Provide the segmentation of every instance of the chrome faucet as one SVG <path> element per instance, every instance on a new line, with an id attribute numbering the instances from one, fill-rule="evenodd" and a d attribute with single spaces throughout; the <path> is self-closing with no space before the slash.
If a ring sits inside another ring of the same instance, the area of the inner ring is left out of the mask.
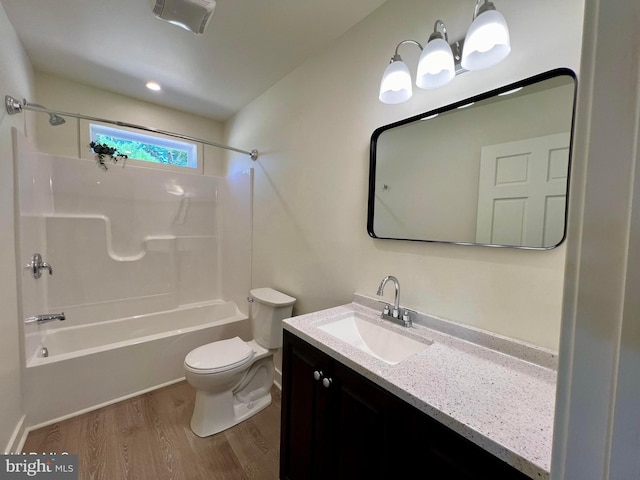
<path id="1" fill-rule="evenodd" d="M 399 317 L 399 307 L 400 287 L 399 282 L 397 278 L 393 276 L 385 276 L 381 282 L 377 292 L 377 296 L 382 296 L 385 287 L 388 281 L 392 281 L 395 288 L 394 307 L 393 311 L 391 315 L 394 319 Z"/>
<path id="2" fill-rule="evenodd" d="M 25 318 L 24 321 L 25 324 L 30 324 L 35 323 L 39 324 L 57 320 L 64 321 L 66 318 L 64 312 L 58 314 L 51 314 L 37 315 L 30 317 Z"/>
<path id="3" fill-rule="evenodd" d="M 390 311 L 390 305 L 385 305 L 384 309 L 381 315 L 381 318 L 399 322 L 406 327 L 411 327 L 412 323 L 411 318 L 411 311 L 406 309 L 402 315 L 400 313 L 400 287 L 398 279 L 393 276 L 385 276 L 381 282 L 377 292 L 377 296 L 382 296 L 385 286 L 389 281 L 393 282 L 395 289 L 395 293 L 393 310 Z"/>

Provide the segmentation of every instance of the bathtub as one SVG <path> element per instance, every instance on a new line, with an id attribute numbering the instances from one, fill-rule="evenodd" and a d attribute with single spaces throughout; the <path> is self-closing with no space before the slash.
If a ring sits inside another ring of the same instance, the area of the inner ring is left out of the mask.
<path id="1" fill-rule="evenodd" d="M 49 329 L 41 342 L 48 351 L 48 357 L 35 356 L 28 361 L 25 371 L 25 392 L 27 420 L 32 429 L 104 406 L 184 379 L 183 361 L 186 354 L 192 349 L 209 342 L 239 336 L 246 340 L 251 338 L 248 317 L 240 312 L 234 302 L 214 301 L 165 311 L 85 325 Z"/>

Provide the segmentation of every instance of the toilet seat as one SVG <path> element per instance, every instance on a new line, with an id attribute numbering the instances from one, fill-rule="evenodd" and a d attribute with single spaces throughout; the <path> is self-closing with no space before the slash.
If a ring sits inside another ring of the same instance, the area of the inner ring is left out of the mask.
<path id="1" fill-rule="evenodd" d="M 247 343 L 238 337 L 235 337 L 230 339 L 218 341 L 204 345 L 193 350 L 186 356 L 184 364 L 186 369 L 194 373 L 201 374 L 208 374 L 219 373 L 243 366 L 248 363 L 253 359 L 255 352 Z"/>

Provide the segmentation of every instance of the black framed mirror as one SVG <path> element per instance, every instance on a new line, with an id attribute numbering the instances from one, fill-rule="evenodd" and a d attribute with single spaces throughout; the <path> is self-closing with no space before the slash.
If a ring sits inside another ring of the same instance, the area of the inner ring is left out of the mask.
<path id="1" fill-rule="evenodd" d="M 565 237 L 572 140 L 577 82 L 573 71 L 563 67 L 376 129 L 371 136 L 367 230 L 370 236 L 374 238 L 544 250 L 554 248 L 563 242 Z"/>

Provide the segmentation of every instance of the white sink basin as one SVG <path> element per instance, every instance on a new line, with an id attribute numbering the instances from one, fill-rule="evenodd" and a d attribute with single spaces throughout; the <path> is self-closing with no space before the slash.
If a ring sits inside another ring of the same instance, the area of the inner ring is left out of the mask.
<path id="1" fill-rule="evenodd" d="M 362 318 L 356 314 L 353 314 L 319 326 L 319 329 L 391 365 L 395 365 L 408 357 L 425 349 L 433 342 L 427 340 L 419 341 L 391 330 Z"/>

